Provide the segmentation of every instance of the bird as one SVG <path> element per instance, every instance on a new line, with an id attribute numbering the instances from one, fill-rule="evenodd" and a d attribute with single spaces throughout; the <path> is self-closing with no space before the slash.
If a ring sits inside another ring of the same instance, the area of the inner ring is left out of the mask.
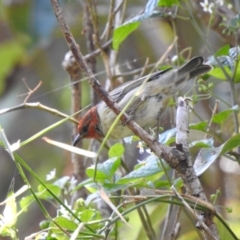
<path id="1" fill-rule="evenodd" d="M 187 81 L 198 76 L 206 73 L 213 68 L 209 65 L 204 63 L 204 57 L 198 56 L 191 59 L 184 65 L 179 68 L 169 68 L 165 70 L 159 71 L 135 80 L 129 81 L 121 85 L 109 92 L 110 97 L 123 109 L 133 96 L 135 96 L 131 101 L 130 106 L 124 111 L 127 115 L 144 129 L 148 130 L 156 125 L 159 119 L 166 108 L 171 97 L 183 88 L 183 87 Z M 75 147 L 79 141 L 84 138 L 101 139 L 105 137 L 117 116 L 107 105 L 103 100 L 96 105 L 90 108 L 79 121 L 78 126 L 78 133 L 73 142 Z M 132 131 L 123 123 L 119 120 L 109 135 L 109 139 L 118 140 L 133 135 Z"/>

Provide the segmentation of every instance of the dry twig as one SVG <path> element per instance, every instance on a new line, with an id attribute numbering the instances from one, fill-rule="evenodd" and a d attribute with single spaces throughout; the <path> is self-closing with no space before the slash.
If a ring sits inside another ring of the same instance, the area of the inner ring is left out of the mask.
<path id="1" fill-rule="evenodd" d="M 42 82 L 42 81 L 39 82 L 36 87 L 32 90 L 27 84 L 25 79 L 21 80 L 23 81 L 25 85 L 28 90 L 28 92 L 24 94 L 19 95 L 18 97 L 21 97 L 26 95 L 28 96 L 24 99 L 24 103 L 28 102 L 27 101 L 34 92 L 38 90 L 37 89 L 41 86 Z"/>

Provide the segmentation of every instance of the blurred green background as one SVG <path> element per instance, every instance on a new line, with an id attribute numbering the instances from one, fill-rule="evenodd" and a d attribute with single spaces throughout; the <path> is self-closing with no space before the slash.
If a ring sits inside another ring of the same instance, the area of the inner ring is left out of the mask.
<path id="1" fill-rule="evenodd" d="M 38 102 L 67 114 L 71 114 L 71 87 L 68 75 L 62 68 L 62 61 L 68 48 L 58 26 L 49 0 L 8 0 L 0 1 L 0 109 L 10 108 L 23 103 L 26 96 L 22 96 L 29 91 L 24 84 L 23 79 L 32 90 L 42 80 L 42 85 L 30 98 L 27 102 Z M 139 28 L 125 40 L 121 47 L 119 54 L 118 68 L 121 73 L 126 69 L 134 69 L 142 67 L 148 56 L 151 64 L 157 61 L 172 42 L 175 36 L 172 21 L 160 17 L 144 21 Z M 55 147 L 51 147 L 40 138 L 18 150 L 18 153 L 42 179 L 54 168 L 56 168 L 58 177 L 65 175 L 71 176 L 73 169 L 70 153 Z M 0 115 L 0 124 L 4 130 L 10 143 L 26 139 L 43 129 L 59 120 L 59 118 L 43 111 L 32 109 L 24 109 Z M 222 159 L 214 164 L 201 178 L 208 196 L 220 188 L 223 193 L 218 204 L 228 204 L 237 206 L 234 202 L 239 201 L 240 194 L 239 189 L 239 166 L 233 162 L 228 163 L 226 159 Z M 189 47 L 193 50 L 191 56 L 200 55 L 207 56 L 211 55 L 200 38 L 190 21 L 176 19 L 175 24 L 179 51 Z M 81 1 L 61 1 L 63 5 L 63 13 L 71 27 L 73 33 L 81 48 L 83 54 L 87 54 L 85 39 L 83 32 L 83 9 Z M 15 177 L 15 191 L 24 184 L 16 171 L 15 164 L 4 149 L 0 147 L 0 202 L 6 198 L 13 177 Z M 35 203 L 31 211 L 21 216 L 22 221 L 18 221 L 18 225 L 20 239 L 38 230 L 38 223 L 45 218 Z M 45 135 L 58 141 L 71 144 L 72 127 L 70 123 L 65 123 Z M 202 118 L 206 120 L 210 118 L 215 99 L 211 98 L 200 102 L 195 106 Z M 207 39 L 210 43 L 214 52 L 226 43 L 235 44 L 227 38 L 221 38 L 218 33 L 210 30 L 207 35 Z M 102 30 L 106 24 L 109 6 L 108 1 L 98 1 L 99 26 Z M 126 15 L 130 17 L 138 13 L 144 8 L 146 1 L 138 1 L 129 2 Z M 218 83 L 214 90 L 216 94 L 221 96 L 225 101 L 230 102 L 230 97 L 227 82 Z M 101 58 L 97 57 L 97 76 L 100 81 L 105 82 L 105 70 Z M 84 81 L 83 86 L 84 90 L 82 98 L 84 105 L 89 104 L 90 96 L 88 83 Z M 230 121 L 225 130 L 225 136 L 231 135 L 234 130 Z M 196 11 L 195 16 L 203 31 L 207 30 L 206 24 L 199 18 Z M 202 136 L 190 132 L 191 140 L 198 139 Z M 172 49 L 168 56 L 169 60 L 176 54 L 176 49 Z M 172 127 L 166 119 L 162 124 L 166 129 Z M 37 184 L 29 175 L 29 180 L 33 185 Z M 137 151 L 128 153 L 131 156 L 139 152 Z M 220 102 L 220 111 L 225 108 Z M 191 121 L 195 122 L 195 118 L 191 115 Z M 189 83 L 186 89 L 190 88 L 192 83 Z M 50 209 L 54 215 L 55 209 Z M 232 213 L 233 218 L 237 217 Z"/>

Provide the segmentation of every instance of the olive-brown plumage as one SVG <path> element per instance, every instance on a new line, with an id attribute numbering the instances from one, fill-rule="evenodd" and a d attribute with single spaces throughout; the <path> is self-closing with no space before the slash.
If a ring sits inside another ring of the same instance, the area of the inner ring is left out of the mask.
<path id="1" fill-rule="evenodd" d="M 157 121 L 167 106 L 170 99 L 174 94 L 180 90 L 188 80 L 210 71 L 212 66 L 203 64 L 204 59 L 201 57 L 195 57 L 178 69 L 169 69 L 157 72 L 139 79 L 128 82 L 118 87 L 109 93 L 113 100 L 117 102 L 119 106 L 123 109 L 133 96 L 136 95 L 127 109 L 126 113 L 143 128 L 147 129 L 156 125 Z M 73 144 L 76 145 L 81 138 L 96 138 L 94 139 L 102 138 L 106 135 L 112 124 L 116 118 L 116 114 L 110 109 L 108 107 L 105 102 L 101 101 L 100 103 L 88 110 L 84 116 L 80 119 L 78 127 L 79 133 L 76 137 Z M 110 134 L 110 139 L 120 139 L 132 135 L 131 130 L 120 121 L 119 121 Z"/>

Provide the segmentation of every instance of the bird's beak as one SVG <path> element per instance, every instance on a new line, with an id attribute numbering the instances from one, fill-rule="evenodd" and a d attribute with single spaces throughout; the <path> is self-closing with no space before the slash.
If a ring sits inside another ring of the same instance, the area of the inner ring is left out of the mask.
<path id="1" fill-rule="evenodd" d="M 73 146 L 76 146 L 78 142 L 79 142 L 81 138 L 80 134 L 78 134 L 75 138 L 73 142 Z"/>

